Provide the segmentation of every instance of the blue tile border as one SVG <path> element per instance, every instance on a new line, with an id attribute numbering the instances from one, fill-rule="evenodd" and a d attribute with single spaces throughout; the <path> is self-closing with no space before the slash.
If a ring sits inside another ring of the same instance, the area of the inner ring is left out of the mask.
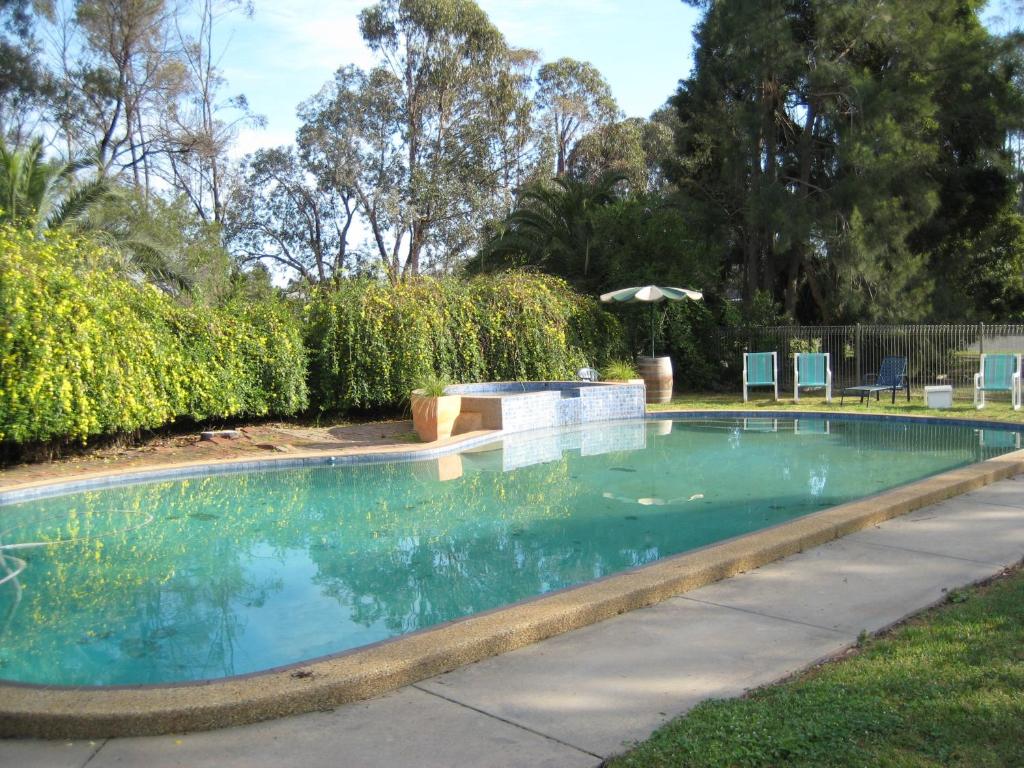
<path id="1" fill-rule="evenodd" d="M 271 457 L 137 471 L 107 476 L 55 482 L 34 487 L 0 492 L 0 507 L 21 502 L 64 495 L 78 492 L 170 480 L 198 478 L 216 475 L 259 471 L 263 472 L 307 467 L 368 465 L 386 463 L 399 463 L 433 459 L 501 441 L 513 435 L 524 436 L 583 425 L 539 425 L 532 429 L 497 431 L 440 447 L 406 451 L 357 453 L 337 456 L 322 455 L 291 458 Z M 916 423 L 962 426 L 1024 433 L 1024 425 L 973 419 L 907 416 L 880 414 L 838 413 L 827 411 L 674 410 L 668 411 L 648 412 L 637 420 L 655 421 L 669 419 L 682 420 L 752 418 L 769 418 L 792 419 L 807 418 L 850 421 Z M 613 423 L 632 420 L 617 418 L 609 420 L 595 420 L 589 423 Z"/>

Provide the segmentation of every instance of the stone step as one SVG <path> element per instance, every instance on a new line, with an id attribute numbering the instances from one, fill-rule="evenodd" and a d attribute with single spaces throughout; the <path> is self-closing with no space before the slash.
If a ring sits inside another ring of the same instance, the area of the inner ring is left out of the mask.
<path id="1" fill-rule="evenodd" d="M 484 428 L 483 423 L 483 417 L 481 413 L 473 411 L 466 411 L 461 411 L 454 424 L 452 431 L 452 435 L 457 435 L 480 430 Z"/>

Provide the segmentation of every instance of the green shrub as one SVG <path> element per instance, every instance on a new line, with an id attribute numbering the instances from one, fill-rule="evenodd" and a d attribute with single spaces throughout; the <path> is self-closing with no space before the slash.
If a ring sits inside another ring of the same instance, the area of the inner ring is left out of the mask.
<path id="1" fill-rule="evenodd" d="M 733 386 L 729 365 L 735 356 L 732 350 L 723 348 L 719 341 L 720 328 L 735 325 L 737 321 L 729 304 L 708 293 L 703 301 L 682 301 L 659 304 L 654 308 L 658 338 L 655 354 L 671 356 L 676 391 L 706 391 Z M 629 351 L 635 355 L 649 355 L 651 348 L 651 305 L 638 303 L 615 306 L 615 312 L 622 320 Z"/>
<path id="2" fill-rule="evenodd" d="M 667 347 L 672 358 L 676 389 L 686 391 L 706 391 L 718 388 L 725 373 L 719 360 L 720 353 L 716 340 L 721 319 L 707 301 L 696 302 L 684 301 L 672 303 L 668 308 L 665 334 Z"/>
<path id="3" fill-rule="evenodd" d="M 152 286 L 135 284 L 108 271 L 81 266 L 102 262 L 97 245 L 59 234 L 42 241 L 21 230 L 3 226 L 0 237 L 0 442 L 21 443 L 67 440 L 87 441 L 88 436 L 157 427 L 183 417 L 199 420 L 221 417 L 295 413 L 307 406 L 306 359 L 298 324 L 285 307 L 275 302 L 222 308 L 182 307 Z"/>
<path id="4" fill-rule="evenodd" d="M 593 300 L 573 293 L 563 280 L 543 275 L 509 272 L 469 280 L 423 278 L 395 285 L 366 280 L 345 282 L 336 289 L 319 293 L 309 305 L 307 329 L 313 398 L 320 410 L 386 407 L 402 404 L 419 382 L 433 373 L 454 382 L 567 378 L 584 364 L 599 364 L 622 353 L 619 323 Z"/>

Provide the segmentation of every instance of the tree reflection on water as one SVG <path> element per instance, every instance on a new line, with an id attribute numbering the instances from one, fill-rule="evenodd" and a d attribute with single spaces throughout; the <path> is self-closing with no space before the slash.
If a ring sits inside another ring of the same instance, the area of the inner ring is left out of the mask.
<path id="1" fill-rule="evenodd" d="M 80 493 L 4 507 L 0 547 L 0 639 L 0 677 L 29 682 L 68 684 L 150 683 L 229 676 L 339 651 L 587 581 L 1006 450 L 981 444 L 974 430 L 938 431 L 925 425 L 837 422 L 827 429 L 788 421 L 744 429 L 742 422 L 713 420 L 701 423 L 631 427 L 617 436 L 594 427 L 539 439 L 522 437 L 501 447 L 438 461 L 229 474 Z"/>

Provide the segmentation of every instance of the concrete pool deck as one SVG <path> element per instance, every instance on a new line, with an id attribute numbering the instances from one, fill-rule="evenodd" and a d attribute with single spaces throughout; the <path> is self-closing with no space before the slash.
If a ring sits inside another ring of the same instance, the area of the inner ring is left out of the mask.
<path id="1" fill-rule="evenodd" d="M 753 687 L 776 681 L 854 645 L 860 631 L 876 632 L 943 599 L 947 591 L 994 575 L 1024 557 L 1024 477 L 1007 479 L 651 606 L 414 684 L 372 700 L 315 713 L 205 733 L 68 742 L 21 740 L 0 740 L 0 765 L 106 768 L 110 766 L 305 766 L 595 766 L 706 698 L 736 696 Z"/>

